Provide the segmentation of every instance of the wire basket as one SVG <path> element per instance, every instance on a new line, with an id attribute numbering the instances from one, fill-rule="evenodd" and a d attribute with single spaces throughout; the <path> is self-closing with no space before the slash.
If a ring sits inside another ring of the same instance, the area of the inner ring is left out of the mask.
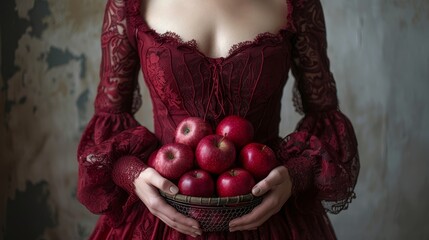
<path id="1" fill-rule="evenodd" d="M 170 205 L 174 207 L 177 211 L 198 221 L 203 232 L 207 232 L 224 231 L 229 229 L 229 222 L 236 218 L 251 212 L 254 207 L 261 203 L 262 199 L 261 197 L 256 197 L 250 194 L 232 197 L 214 198 L 193 197 L 179 194 L 175 195 L 171 195 L 161 192 L 161 194 Z"/>

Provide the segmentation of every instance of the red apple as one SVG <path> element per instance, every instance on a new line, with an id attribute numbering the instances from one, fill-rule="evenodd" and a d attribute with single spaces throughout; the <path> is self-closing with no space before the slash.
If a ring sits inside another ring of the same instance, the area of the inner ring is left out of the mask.
<path id="1" fill-rule="evenodd" d="M 245 146 L 241 149 L 239 158 L 243 167 L 247 170 L 254 176 L 256 180 L 260 180 L 266 177 L 270 172 L 273 169 L 279 165 L 275 154 L 271 148 L 263 144 L 259 143 L 250 143 Z"/>
<path id="2" fill-rule="evenodd" d="M 217 193 L 219 197 L 229 197 L 248 194 L 250 193 L 255 184 L 255 181 L 253 177 L 247 170 L 239 168 L 235 168 L 227 171 L 223 173 L 218 177 L 217 182 Z"/>
<path id="3" fill-rule="evenodd" d="M 154 168 L 154 165 L 157 153 L 158 153 L 158 150 L 155 150 L 155 151 L 151 153 L 148 159 L 148 163 L 147 161 L 148 166 Z"/>
<path id="4" fill-rule="evenodd" d="M 231 141 L 224 137 L 216 134 L 212 134 L 205 137 L 201 140 L 197 146 L 195 153 L 196 162 L 200 168 L 207 171 L 211 173 L 219 174 L 227 170 L 234 163 L 236 156 L 236 151 L 234 145 Z"/>
<path id="5" fill-rule="evenodd" d="M 199 169 L 195 169 L 197 170 L 192 170 L 186 173 L 180 177 L 178 184 L 179 192 L 184 195 L 192 196 L 197 197 L 212 197 L 215 192 L 215 185 L 213 180 L 210 174 L 206 171 Z"/>
<path id="6" fill-rule="evenodd" d="M 254 134 L 254 129 L 252 124 L 247 120 L 238 116 L 232 115 L 224 118 L 218 125 L 216 129 L 216 134 L 220 135 L 225 136 L 232 141 L 235 145 L 237 149 L 238 149 L 251 142 L 253 138 Z"/>
<path id="7" fill-rule="evenodd" d="M 208 208 L 197 208 L 191 207 L 188 212 L 188 216 L 196 220 L 200 223 L 201 226 L 205 226 L 211 229 L 221 228 L 223 224 L 224 225 L 228 225 L 229 222 L 225 221 L 226 217 L 225 214 L 217 210 L 215 210 Z"/>
<path id="8" fill-rule="evenodd" d="M 188 216 L 189 216 L 194 219 L 198 221 L 199 222 L 206 219 L 208 213 L 204 211 L 204 209 L 192 207 L 190 207 L 188 212 Z"/>
<path id="9" fill-rule="evenodd" d="M 225 227 L 230 223 L 225 221 L 227 215 L 225 213 L 219 212 L 214 212 L 211 217 L 209 223 L 209 224 L 214 227 L 218 227 L 218 228 L 222 226 L 222 225 L 226 225 Z"/>
<path id="10" fill-rule="evenodd" d="M 180 178 L 183 174 L 192 169 L 194 160 L 194 155 L 192 150 L 189 146 L 179 143 L 170 143 L 161 147 L 158 151 L 155 158 L 150 160 L 150 165 L 156 170 L 164 177 L 170 180 L 175 180 Z"/>
<path id="11" fill-rule="evenodd" d="M 198 117 L 190 117 L 183 119 L 179 124 L 176 129 L 175 136 L 175 142 L 182 143 L 190 146 L 195 149 L 199 141 L 204 137 L 208 135 L 213 134 L 213 131 L 211 125 L 203 119 Z"/>

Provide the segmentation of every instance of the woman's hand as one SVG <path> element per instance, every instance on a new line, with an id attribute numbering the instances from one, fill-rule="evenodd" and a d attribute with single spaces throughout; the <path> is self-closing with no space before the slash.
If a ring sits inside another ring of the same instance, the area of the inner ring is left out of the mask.
<path id="1" fill-rule="evenodd" d="M 256 196 L 260 196 L 266 193 L 261 204 L 254 208 L 251 213 L 235 219 L 230 222 L 229 226 L 231 232 L 235 231 L 254 230 L 261 225 L 273 215 L 278 212 L 289 198 L 291 194 L 292 184 L 287 168 L 283 166 L 279 166 L 271 171 L 269 175 L 264 179 L 256 184 L 251 193 Z"/>
<path id="2" fill-rule="evenodd" d="M 152 214 L 161 219 L 164 223 L 182 233 L 195 237 L 202 234 L 197 221 L 191 218 L 185 216 L 176 211 L 173 207 L 166 203 L 157 190 L 159 189 L 167 193 L 174 194 L 178 194 L 178 188 L 171 182 L 160 175 L 157 171 L 152 168 L 148 168 L 141 172 L 134 182 L 136 193 Z"/>

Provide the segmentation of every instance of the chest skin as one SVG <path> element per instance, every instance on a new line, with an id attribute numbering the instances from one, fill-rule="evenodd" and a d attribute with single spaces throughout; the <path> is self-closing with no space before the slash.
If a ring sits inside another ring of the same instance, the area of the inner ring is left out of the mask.
<path id="1" fill-rule="evenodd" d="M 268 32 L 276 34 L 281 28 L 286 26 L 287 20 L 287 5 L 286 0 L 175 0 L 142 0 L 141 7 L 141 14 L 148 25 L 158 33 L 162 34 L 168 31 L 175 33 L 184 41 L 196 40 L 198 49 L 208 57 L 217 58 L 227 56 L 231 47 L 235 44 L 246 41 L 252 41 L 258 34 Z"/>

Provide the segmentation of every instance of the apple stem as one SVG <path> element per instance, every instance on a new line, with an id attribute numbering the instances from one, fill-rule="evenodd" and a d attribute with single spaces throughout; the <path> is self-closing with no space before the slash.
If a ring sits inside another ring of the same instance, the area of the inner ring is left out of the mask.
<path id="1" fill-rule="evenodd" d="M 168 159 L 172 160 L 173 158 L 174 160 L 174 154 L 172 152 L 168 152 L 167 155 Z"/>
<path id="2" fill-rule="evenodd" d="M 221 136 L 223 137 L 217 142 L 217 147 L 219 147 L 222 142 L 225 138 L 225 136 Z"/>
<path id="3" fill-rule="evenodd" d="M 190 129 L 189 128 L 185 128 L 184 133 L 184 134 L 188 134 L 190 131 Z"/>
<path id="4" fill-rule="evenodd" d="M 263 146 L 261 150 L 261 151 L 265 151 L 263 150 L 268 146 L 264 145 Z"/>

